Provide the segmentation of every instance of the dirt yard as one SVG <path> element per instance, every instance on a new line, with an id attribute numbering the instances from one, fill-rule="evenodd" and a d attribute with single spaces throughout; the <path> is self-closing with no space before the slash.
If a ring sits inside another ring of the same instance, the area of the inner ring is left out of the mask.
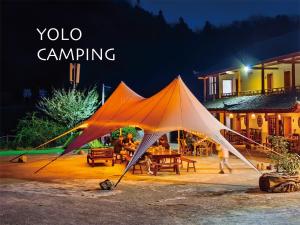
<path id="1" fill-rule="evenodd" d="M 58 160 L 36 175 L 34 171 L 46 163 L 49 156 L 29 156 L 27 163 L 8 163 L 8 158 L 0 157 L 0 175 L 1 179 L 0 190 L 0 224 L 36 224 L 40 225 L 49 224 L 135 224 L 221 224 L 300 224 L 300 193 L 278 194 L 263 193 L 258 190 L 258 174 L 236 158 L 231 158 L 230 161 L 234 169 L 232 174 L 218 174 L 218 161 L 216 157 L 207 157 L 197 158 L 197 172 L 186 172 L 185 164 L 180 176 L 172 172 L 161 172 L 156 177 L 146 174 L 134 174 L 128 173 L 116 189 L 112 191 L 100 191 L 98 182 L 107 178 L 115 182 L 123 171 L 124 165 L 117 164 L 113 167 L 106 165 L 101 165 L 93 168 L 88 166 L 85 161 L 85 156 L 71 155 Z"/>

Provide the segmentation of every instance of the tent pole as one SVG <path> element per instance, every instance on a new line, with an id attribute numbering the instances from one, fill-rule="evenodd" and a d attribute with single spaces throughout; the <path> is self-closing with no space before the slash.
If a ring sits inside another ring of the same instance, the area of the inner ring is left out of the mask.
<path id="1" fill-rule="evenodd" d="M 180 131 L 179 129 L 177 133 L 178 137 L 177 139 L 178 141 L 178 152 L 181 153 L 180 144 Z"/>
<path id="2" fill-rule="evenodd" d="M 80 128 L 81 127 L 76 127 L 72 129 L 54 138 L 34 148 L 35 149 L 37 149 L 54 141 L 72 132 Z"/>

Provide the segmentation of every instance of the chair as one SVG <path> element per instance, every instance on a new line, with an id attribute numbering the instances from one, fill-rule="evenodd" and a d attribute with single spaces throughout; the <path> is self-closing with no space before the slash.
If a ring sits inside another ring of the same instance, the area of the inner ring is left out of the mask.
<path id="1" fill-rule="evenodd" d="M 188 146 L 187 145 L 184 139 L 180 139 L 179 142 L 180 144 L 179 148 L 181 152 L 183 155 L 187 155 L 189 152 Z"/>

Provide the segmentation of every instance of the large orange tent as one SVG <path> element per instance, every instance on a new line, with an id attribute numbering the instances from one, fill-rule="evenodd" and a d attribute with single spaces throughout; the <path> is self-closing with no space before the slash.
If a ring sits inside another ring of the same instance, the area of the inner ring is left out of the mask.
<path id="1" fill-rule="evenodd" d="M 172 81 L 169 85 L 156 94 L 149 98 L 145 99 L 135 93 L 127 87 L 123 89 L 119 86 L 104 106 L 97 111 L 94 116 L 86 122 L 88 126 L 85 130 L 66 150 L 66 153 L 78 147 L 115 129 L 125 126 L 134 125 L 144 129 L 145 133 L 144 137 L 131 160 L 125 170 L 123 175 L 127 172 L 130 167 L 134 165 L 150 146 L 162 135 L 168 132 L 176 130 L 183 130 L 197 132 L 209 137 L 216 142 L 221 144 L 225 148 L 238 157 L 248 165 L 256 170 L 256 168 L 227 141 L 220 132 L 223 129 L 230 130 L 216 119 L 196 98 L 186 86 L 180 77 Z M 124 99 L 126 103 L 121 105 L 116 109 L 116 105 L 120 102 L 120 98 Z M 124 83 L 120 84 L 125 87 Z"/>
<path id="2" fill-rule="evenodd" d="M 216 142 L 221 144 L 225 148 L 238 157 L 248 165 L 256 170 L 256 168 L 224 138 L 220 131 L 223 130 L 231 130 L 221 123 L 201 104 L 184 83 L 180 77 L 178 77 L 171 82 L 168 86 L 150 98 L 142 100 L 132 108 L 128 108 L 112 122 L 110 123 L 122 126 L 133 124 L 142 128 L 145 130 L 145 135 L 137 149 L 131 161 L 130 161 L 123 174 L 127 172 L 130 167 L 134 165 L 150 146 L 162 135 L 168 132 L 178 130 L 183 130 L 197 132 L 209 137 Z"/>

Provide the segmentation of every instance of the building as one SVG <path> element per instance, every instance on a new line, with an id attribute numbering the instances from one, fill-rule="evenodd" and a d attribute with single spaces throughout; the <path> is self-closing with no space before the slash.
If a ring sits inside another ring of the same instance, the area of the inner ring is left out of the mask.
<path id="1" fill-rule="evenodd" d="M 300 128 L 300 52 L 296 52 L 255 62 L 251 65 L 240 64 L 220 70 L 199 75 L 198 79 L 203 80 L 204 88 L 204 104 L 210 112 L 223 123 L 229 127 L 260 143 L 268 143 L 268 135 L 284 136 L 291 144 L 291 149 L 300 150 L 299 140 Z M 228 137 L 232 142 L 239 141 L 236 136 L 228 134 Z"/>

